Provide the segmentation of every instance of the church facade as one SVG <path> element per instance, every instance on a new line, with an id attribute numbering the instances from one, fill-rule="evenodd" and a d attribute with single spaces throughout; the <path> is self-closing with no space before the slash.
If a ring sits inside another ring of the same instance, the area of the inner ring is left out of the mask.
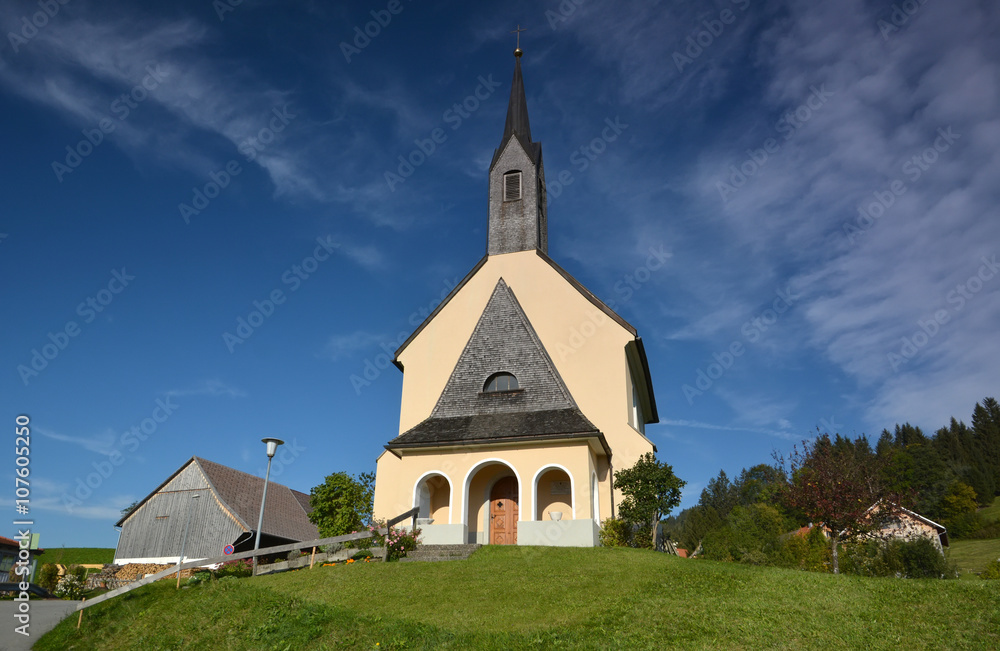
<path id="1" fill-rule="evenodd" d="M 601 520 L 614 515 L 618 495 L 611 485 L 614 469 L 628 467 L 656 446 L 644 435 L 645 424 L 659 422 L 644 346 L 636 330 L 547 255 L 547 207 L 541 145 L 531 137 L 518 48 L 504 133 L 489 170 L 488 252 L 396 352 L 394 362 L 403 372 L 399 435 L 388 442 L 376 465 L 375 518 L 389 518 L 418 506 L 423 544 L 457 544 L 461 543 L 596 546 Z"/>

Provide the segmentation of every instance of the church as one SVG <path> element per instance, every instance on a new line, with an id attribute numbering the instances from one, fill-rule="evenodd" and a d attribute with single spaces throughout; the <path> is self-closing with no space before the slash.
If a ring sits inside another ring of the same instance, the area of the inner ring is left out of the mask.
<path id="1" fill-rule="evenodd" d="M 643 454 L 657 450 L 644 433 L 646 424 L 659 422 L 644 343 L 630 325 L 548 256 L 546 188 L 541 143 L 532 140 L 518 47 L 504 131 L 489 168 L 487 251 L 477 264 L 397 350 L 393 362 L 403 373 L 399 434 L 387 443 L 377 462 L 374 517 L 387 519 L 418 506 L 422 544 L 503 544 L 573 546 L 598 546 L 600 521 L 613 516 L 621 495 L 613 487 L 613 471 L 632 466 Z"/>

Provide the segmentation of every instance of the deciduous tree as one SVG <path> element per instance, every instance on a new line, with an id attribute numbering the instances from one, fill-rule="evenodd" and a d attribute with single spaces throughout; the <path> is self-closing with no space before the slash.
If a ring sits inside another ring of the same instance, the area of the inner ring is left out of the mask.
<path id="1" fill-rule="evenodd" d="M 811 442 L 803 442 L 802 447 L 796 446 L 790 458 L 790 481 L 784 495 L 789 505 L 800 510 L 815 523 L 824 523 L 830 530 L 831 555 L 834 573 L 839 573 L 838 544 L 876 530 L 898 513 L 900 495 L 891 493 L 885 486 L 880 460 L 868 446 L 855 446 L 849 440 L 838 435 L 833 443 L 825 433 Z"/>
<path id="2" fill-rule="evenodd" d="M 311 489 L 310 494 L 310 503 L 312 510 L 308 516 L 310 521 L 317 525 L 321 537 L 331 537 L 359 531 L 370 523 L 372 515 L 375 478 L 374 473 L 362 473 L 355 478 L 343 471 L 326 476 L 324 483 Z"/>
<path id="3" fill-rule="evenodd" d="M 659 522 L 674 508 L 680 503 L 681 489 L 686 483 L 675 476 L 670 465 L 658 461 L 653 453 L 646 453 L 630 468 L 616 471 L 614 475 L 615 485 L 625 496 L 619 507 L 619 515 L 624 519 L 633 523 L 651 526 L 653 548 L 657 549 Z"/>

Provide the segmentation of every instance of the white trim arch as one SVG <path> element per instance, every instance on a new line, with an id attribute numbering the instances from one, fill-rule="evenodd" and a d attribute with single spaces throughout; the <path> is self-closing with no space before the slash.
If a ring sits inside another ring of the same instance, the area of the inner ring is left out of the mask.
<path id="1" fill-rule="evenodd" d="M 451 524 L 453 519 L 453 512 L 455 497 L 453 484 L 449 476 L 442 471 L 436 470 L 432 470 L 424 473 L 416 480 L 413 490 L 413 507 L 420 507 L 420 498 L 419 491 L 422 483 L 428 478 L 432 476 L 440 476 L 444 478 L 448 484 L 449 494 L 449 499 L 448 522 L 445 524 Z M 418 513 L 418 517 L 426 517 L 419 515 Z"/>
<path id="2" fill-rule="evenodd" d="M 465 476 L 463 484 L 463 503 L 461 517 L 461 524 L 468 525 L 468 519 L 470 507 L 469 499 L 469 495 L 472 479 L 479 470 L 488 465 L 495 464 L 503 465 L 512 471 L 518 483 L 518 494 L 519 514 L 518 521 L 524 521 L 523 499 L 524 485 L 520 475 L 514 465 L 507 461 L 499 458 L 490 458 L 483 460 L 472 466 Z"/>
<path id="3" fill-rule="evenodd" d="M 532 481 L 532 501 L 531 520 L 536 520 L 537 514 L 537 506 L 538 502 L 537 498 L 538 480 L 543 473 L 549 470 L 557 469 L 566 473 L 570 480 L 571 486 L 570 502 L 574 521 L 576 518 L 576 507 L 575 480 L 572 473 L 564 466 L 554 463 L 543 465 L 535 474 Z"/>

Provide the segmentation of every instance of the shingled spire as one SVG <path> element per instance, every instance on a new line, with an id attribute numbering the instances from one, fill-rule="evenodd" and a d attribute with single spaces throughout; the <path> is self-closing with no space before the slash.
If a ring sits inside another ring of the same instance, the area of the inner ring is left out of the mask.
<path id="1" fill-rule="evenodd" d="M 541 144 L 532 141 L 521 67 L 522 52 L 519 47 L 515 51 L 515 67 L 507 115 L 500 147 L 495 151 L 490 168 L 488 254 L 492 255 L 536 249 L 547 253 L 547 207 L 542 160 Z"/>
<path id="2" fill-rule="evenodd" d="M 501 148 L 511 135 L 516 133 L 522 137 L 523 143 L 531 143 L 531 137 L 529 120 L 520 62 L 521 56 L 516 54 L 515 68 L 504 131 L 501 143 Z"/>

